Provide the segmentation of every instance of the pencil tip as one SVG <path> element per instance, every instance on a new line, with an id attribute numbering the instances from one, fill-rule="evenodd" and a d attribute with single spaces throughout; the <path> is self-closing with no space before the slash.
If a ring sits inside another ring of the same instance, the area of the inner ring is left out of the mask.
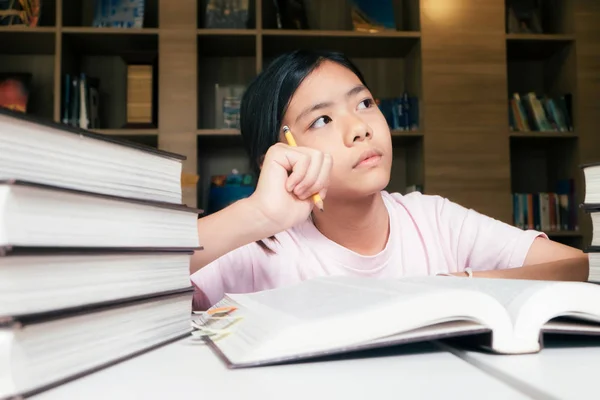
<path id="1" fill-rule="evenodd" d="M 324 206 L 322 201 L 317 201 L 316 204 L 315 204 L 318 209 L 322 212 L 324 211 Z"/>

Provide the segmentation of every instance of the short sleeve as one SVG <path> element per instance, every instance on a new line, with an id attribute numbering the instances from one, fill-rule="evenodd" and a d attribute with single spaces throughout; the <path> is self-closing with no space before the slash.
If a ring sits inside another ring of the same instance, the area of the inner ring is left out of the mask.
<path id="1" fill-rule="evenodd" d="M 469 267 L 475 270 L 482 270 L 503 269 L 521 267 L 534 240 L 539 237 L 548 239 L 544 233 L 533 230 L 524 230 L 482 214 L 472 209 L 466 208 L 443 197 L 435 196 L 437 203 L 436 207 L 440 234 L 445 236 L 442 240 L 451 246 L 450 250 L 456 260 L 459 271 Z"/>
<path id="2" fill-rule="evenodd" d="M 253 291 L 253 273 L 256 261 L 256 249 L 258 246 L 254 244 L 250 244 L 236 249 L 220 257 L 197 271 L 190 276 L 195 289 L 193 304 L 194 310 L 205 310 L 223 298 L 226 293 L 244 293 Z"/>

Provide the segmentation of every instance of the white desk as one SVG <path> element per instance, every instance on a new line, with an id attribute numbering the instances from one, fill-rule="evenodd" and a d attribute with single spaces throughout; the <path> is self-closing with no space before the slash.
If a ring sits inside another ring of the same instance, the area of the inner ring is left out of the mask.
<path id="1" fill-rule="evenodd" d="M 342 359 L 246 369 L 228 370 L 209 348 L 187 338 L 32 397 L 39 400 L 90 399 L 173 399 L 178 398 L 223 400 L 236 399 L 284 399 L 288 400 L 333 399 L 356 400 L 375 399 L 430 399 L 434 398 L 455 399 L 521 399 L 530 398 L 452 354 L 428 343 L 369 353 L 370 357 L 348 357 Z"/>
<path id="2" fill-rule="evenodd" d="M 477 367 L 517 387 L 521 387 L 525 393 L 537 392 L 536 398 L 573 400 L 600 399 L 600 391 L 597 384 L 600 367 L 600 338 L 591 338 L 587 341 L 578 339 L 562 342 L 558 340 L 547 341 L 544 349 L 538 354 L 507 356 L 496 355 L 473 351 L 453 350 L 455 354 Z"/>

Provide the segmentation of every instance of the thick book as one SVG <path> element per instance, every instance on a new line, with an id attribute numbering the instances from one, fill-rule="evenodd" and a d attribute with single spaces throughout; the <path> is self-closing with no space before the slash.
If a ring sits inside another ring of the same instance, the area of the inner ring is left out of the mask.
<path id="1" fill-rule="evenodd" d="M 190 287 L 189 266 L 193 252 L 160 250 L 139 252 L 135 251 L 87 249 L 28 248 L 15 248 L 0 257 L 0 324 L 27 316 L 51 312 L 56 313 L 66 313 L 84 307 L 131 300 L 145 296 L 185 289 Z"/>
<path id="2" fill-rule="evenodd" d="M 173 203 L 182 203 L 181 175 L 184 156 L 110 136 L 101 134 L 34 116 L 0 108 L 0 180 L 17 179 L 74 189 L 118 196 Z"/>
<path id="3" fill-rule="evenodd" d="M 198 214 L 203 211 L 182 205 L 118 197 L 55 187 L 36 183 L 13 180 L 0 182 L 0 254 L 3 248 L 18 247 L 56 247 L 135 248 L 144 249 L 163 248 L 200 249 L 197 227 Z"/>
<path id="4" fill-rule="evenodd" d="M 335 276 L 310 279 L 298 284 L 247 294 L 228 294 L 210 309 L 232 307 L 225 318 L 213 318 L 211 312 L 200 314 L 194 322 L 198 329 L 194 334 L 207 342 L 230 368 L 250 367 L 288 362 L 365 349 L 446 338 L 470 338 L 481 349 L 495 353 L 519 354 L 540 352 L 545 334 L 560 333 L 600 335 L 600 286 L 584 282 L 554 282 L 521 280 L 445 277 L 419 277 L 396 279 L 383 279 Z"/>
<path id="5" fill-rule="evenodd" d="M 142 353 L 156 347 L 189 335 L 191 329 L 190 322 L 192 290 L 187 288 L 167 295 L 146 298 L 131 302 L 86 309 L 67 315 L 52 315 L 23 318 L 6 326 L 0 326 L 0 399 L 15 397 L 27 397 Z"/>
<path id="6" fill-rule="evenodd" d="M 600 247 L 600 203 L 584 203 L 580 205 L 580 206 L 586 214 L 591 220 L 592 236 L 591 240 L 589 244 L 591 246 Z"/>
<path id="7" fill-rule="evenodd" d="M 585 248 L 584 252 L 587 253 L 588 258 L 589 262 L 589 271 L 588 280 L 589 282 L 600 283 L 600 246 L 596 245 L 592 245 Z"/>
<path id="8" fill-rule="evenodd" d="M 582 170 L 584 176 L 585 186 L 585 194 L 583 203 L 588 204 L 600 204 L 600 162 L 590 163 L 582 164 L 580 167 Z"/>

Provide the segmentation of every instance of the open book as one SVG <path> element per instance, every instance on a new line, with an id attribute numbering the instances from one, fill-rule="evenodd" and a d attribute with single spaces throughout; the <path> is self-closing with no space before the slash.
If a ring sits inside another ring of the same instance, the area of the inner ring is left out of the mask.
<path id="1" fill-rule="evenodd" d="M 541 350 L 543 333 L 565 333 L 600 334 L 600 286 L 582 282 L 549 282 L 545 281 L 476 279 L 449 277 L 420 277 L 388 280 L 336 276 L 311 279 L 295 285 L 249 294 L 228 294 L 212 308 L 234 307 L 225 317 L 213 318 L 210 313 L 201 313 L 195 323 L 199 329 L 193 333 L 206 340 L 229 367 L 246 367 L 278 363 L 395 344 L 471 335 L 489 339 L 483 346 L 496 353 L 511 354 L 533 353 Z"/>

